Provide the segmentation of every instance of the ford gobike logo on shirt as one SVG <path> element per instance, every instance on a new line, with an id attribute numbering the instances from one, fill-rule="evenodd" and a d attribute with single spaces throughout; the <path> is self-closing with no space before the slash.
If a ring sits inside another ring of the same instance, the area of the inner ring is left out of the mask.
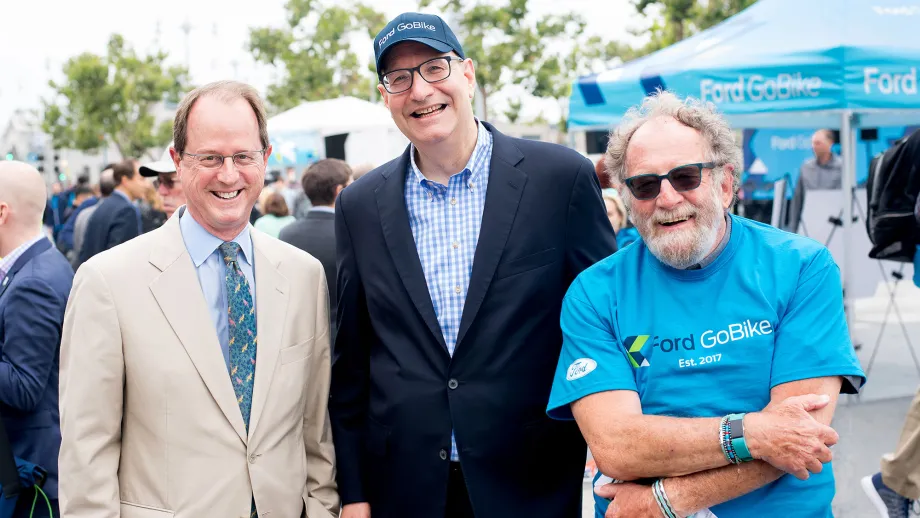
<path id="1" fill-rule="evenodd" d="M 759 336 L 765 336 L 773 333 L 772 324 L 767 320 L 753 321 L 748 319 L 741 322 L 730 324 L 722 329 L 710 329 L 700 333 L 698 340 L 693 332 L 687 336 L 669 337 L 662 338 L 656 335 L 637 335 L 626 337 L 624 344 L 630 362 L 634 368 L 650 367 L 650 357 L 656 354 L 655 349 L 659 350 L 663 353 L 671 353 L 679 351 L 690 351 L 707 350 L 733 342 Z M 722 353 L 710 353 L 708 350 L 706 355 L 697 357 L 681 358 L 677 361 L 680 368 L 720 362 L 722 358 Z"/>

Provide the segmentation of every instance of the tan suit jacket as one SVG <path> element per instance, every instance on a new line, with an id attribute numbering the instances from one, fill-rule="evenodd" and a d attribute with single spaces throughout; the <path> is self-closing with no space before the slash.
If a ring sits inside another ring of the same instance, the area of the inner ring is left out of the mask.
<path id="1" fill-rule="evenodd" d="M 62 440 L 60 459 L 60 501 L 62 517 L 185 518 L 220 518 L 247 517 L 254 497 L 260 517 L 281 518 L 318 518 L 337 516 L 339 503 L 335 482 L 334 454 L 327 410 L 330 369 L 329 323 L 326 280 L 321 264 L 306 253 L 252 229 L 258 343 L 250 427 L 248 436 L 196 271 L 183 242 L 177 213 L 161 228 L 94 257 L 78 270 L 67 308 L 62 339 L 60 396 Z"/>

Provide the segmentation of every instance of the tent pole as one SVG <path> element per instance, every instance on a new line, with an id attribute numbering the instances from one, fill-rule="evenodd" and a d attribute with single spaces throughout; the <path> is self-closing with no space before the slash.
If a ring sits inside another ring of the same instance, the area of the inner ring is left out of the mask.
<path id="1" fill-rule="evenodd" d="M 852 110 L 844 110 L 841 115 L 841 123 L 840 140 L 843 165 L 842 178 L 843 208 L 842 212 L 843 216 L 843 249 L 842 260 L 843 264 L 841 270 L 844 293 L 844 308 L 851 339 L 855 338 L 853 334 L 853 321 L 851 298 L 850 282 L 851 268 L 851 242 L 853 197 L 855 182 L 855 163 L 856 159 L 855 146 L 855 129 L 853 125 L 854 117 Z"/>

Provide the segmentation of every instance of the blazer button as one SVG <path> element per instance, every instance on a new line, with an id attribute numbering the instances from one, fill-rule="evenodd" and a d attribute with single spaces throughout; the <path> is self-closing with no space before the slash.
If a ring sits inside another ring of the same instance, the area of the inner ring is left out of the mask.
<path id="1" fill-rule="evenodd" d="M 249 458 L 249 462 L 252 464 L 254 464 L 256 459 L 256 455 L 254 454 L 250 454 Z"/>
<path id="2" fill-rule="evenodd" d="M 440 456 L 441 460 L 447 460 L 448 456 L 448 454 L 446 450 L 445 449 L 441 449 L 439 453 L 439 458 Z"/>
<path id="3" fill-rule="evenodd" d="M 452 390 L 457 388 L 458 386 L 459 385 L 457 380 L 455 379 L 450 379 L 448 383 L 448 387 Z"/>

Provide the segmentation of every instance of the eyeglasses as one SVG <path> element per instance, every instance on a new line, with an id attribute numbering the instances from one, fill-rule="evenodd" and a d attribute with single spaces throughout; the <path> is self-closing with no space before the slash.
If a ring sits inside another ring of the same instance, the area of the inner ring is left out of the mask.
<path id="1" fill-rule="evenodd" d="M 444 56 L 431 59 L 414 68 L 398 69 L 390 71 L 382 76 L 381 81 L 387 91 L 391 94 L 401 93 L 408 90 L 413 86 L 414 78 L 414 72 L 418 71 L 420 77 L 429 83 L 434 83 L 442 81 L 448 78 L 451 73 L 451 61 L 464 61 L 460 58 L 451 56 Z"/>
<path id="2" fill-rule="evenodd" d="M 668 179 L 675 191 L 680 192 L 693 190 L 699 187 L 701 183 L 703 169 L 713 169 L 716 165 L 711 162 L 682 165 L 674 168 L 664 175 L 648 174 L 641 174 L 626 179 L 625 183 L 634 197 L 639 200 L 650 200 L 656 198 L 660 193 L 662 179 Z"/>
<path id="3" fill-rule="evenodd" d="M 192 157 L 198 165 L 210 169 L 222 167 L 225 158 L 232 158 L 234 165 L 239 168 L 248 168 L 263 164 L 264 149 L 261 150 L 240 152 L 230 155 L 225 156 L 214 154 L 202 154 L 182 153 L 183 156 Z"/>
<path id="4" fill-rule="evenodd" d="M 159 189 L 161 185 L 168 189 L 172 189 L 175 185 L 176 181 L 175 177 L 175 173 L 161 173 L 158 177 L 153 179 L 153 185 L 155 189 Z"/>

